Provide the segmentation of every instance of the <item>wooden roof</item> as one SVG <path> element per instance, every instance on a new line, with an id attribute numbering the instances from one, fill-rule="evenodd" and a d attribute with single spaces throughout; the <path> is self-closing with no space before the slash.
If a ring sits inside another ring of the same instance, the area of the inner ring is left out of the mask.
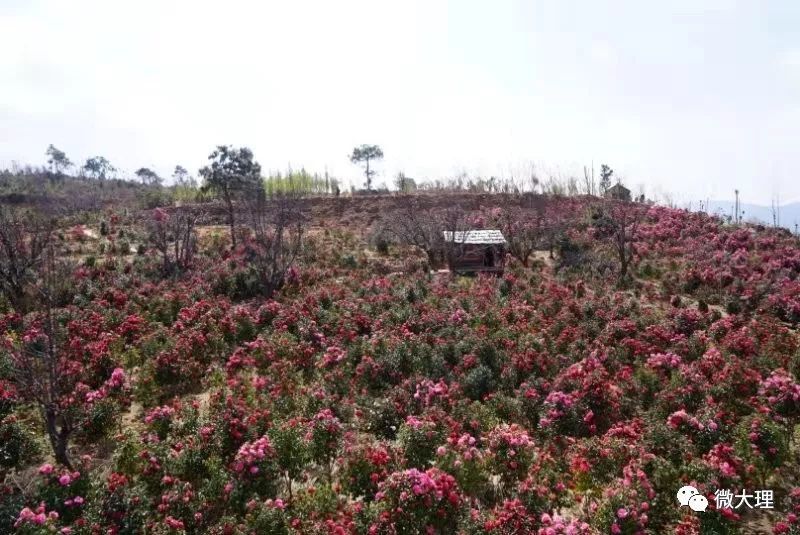
<path id="1" fill-rule="evenodd" d="M 485 229 L 483 230 L 455 231 L 456 232 L 447 231 L 443 231 L 445 241 L 463 244 L 478 244 L 482 245 L 495 244 L 505 244 L 506 241 L 500 230 Z"/>
<path id="2" fill-rule="evenodd" d="M 620 183 L 616 183 L 616 184 L 610 187 L 607 191 L 619 191 L 630 192 L 630 190 Z"/>

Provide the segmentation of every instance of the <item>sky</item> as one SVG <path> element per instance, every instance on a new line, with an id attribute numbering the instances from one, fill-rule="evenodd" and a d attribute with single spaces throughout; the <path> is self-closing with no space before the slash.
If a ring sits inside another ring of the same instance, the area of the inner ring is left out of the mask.
<path id="1" fill-rule="evenodd" d="M 800 201 L 800 165 L 800 3 L 795 1 L 624 1 L 404 0 L 183 1 L 0 0 L 0 168 L 16 163 L 44 165 L 46 148 L 52 142 L 75 163 L 102 154 L 126 175 L 145 165 L 168 177 L 177 163 L 195 173 L 219 143 L 250 147 L 266 172 L 299 168 L 330 174 L 360 186 L 364 178 L 347 157 L 355 145 L 378 143 L 386 154 L 374 182 L 390 184 L 399 170 L 416 179 L 443 179 L 461 174 L 507 177 L 582 175 L 584 165 L 607 163 L 631 189 L 678 202 L 731 198 L 736 187 L 746 201 L 767 204 L 776 196 L 783 202 Z"/>

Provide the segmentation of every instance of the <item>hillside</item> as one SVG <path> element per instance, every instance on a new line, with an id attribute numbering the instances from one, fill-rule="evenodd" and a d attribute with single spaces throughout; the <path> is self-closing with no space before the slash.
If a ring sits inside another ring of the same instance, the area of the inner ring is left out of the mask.
<path id="1" fill-rule="evenodd" d="M 800 502 L 797 438 L 800 421 L 800 242 L 787 231 L 726 223 L 702 213 L 581 197 L 443 194 L 308 199 L 289 205 L 275 198 L 256 212 L 239 212 L 239 245 L 232 250 L 223 205 L 199 204 L 151 210 L 112 208 L 64 223 L 53 232 L 61 272 L 41 271 L 29 284 L 54 296 L 45 307 L 34 292 L 7 299 L 0 320 L 0 469 L 3 475 L 0 532 L 211 533 L 794 533 Z M 436 237 L 456 221 L 460 228 L 501 228 L 509 243 L 504 274 L 456 277 L 445 270 L 454 253 Z M 58 348 L 48 404 L 35 395 L 42 382 L 28 383 L 20 365 L 50 354 L 49 346 Z M 773 489 L 773 507 L 717 507 L 714 492 Z M 676 491 L 687 484 L 696 488 L 710 503 L 703 514 L 677 505 Z M 48 410 L 59 413 L 51 424 L 65 435 L 61 452 L 48 437 Z"/>

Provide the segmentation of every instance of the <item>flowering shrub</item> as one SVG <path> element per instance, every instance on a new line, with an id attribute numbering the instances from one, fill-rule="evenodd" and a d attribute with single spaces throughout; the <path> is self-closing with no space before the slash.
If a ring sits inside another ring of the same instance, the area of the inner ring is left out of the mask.
<path id="1" fill-rule="evenodd" d="M 161 439 L 165 439 L 168 434 L 176 412 L 174 408 L 170 406 L 163 406 L 154 408 L 147 413 L 144 418 L 144 422 L 152 427 L 157 436 Z"/>
<path id="2" fill-rule="evenodd" d="M 533 457 L 534 447 L 533 441 L 525 430 L 516 424 L 501 424 L 490 431 L 487 437 L 487 458 L 489 459 L 492 470 L 499 474 L 504 482 L 509 485 L 526 474 Z"/>
<path id="3" fill-rule="evenodd" d="M 790 490 L 787 498 L 788 506 L 785 510 L 787 511 L 785 518 L 775 523 L 773 527 L 773 533 L 777 535 L 781 534 L 796 535 L 800 532 L 800 487 L 795 487 Z"/>
<path id="4" fill-rule="evenodd" d="M 54 518 L 59 518 L 67 523 L 80 517 L 86 503 L 90 485 L 90 480 L 77 470 L 71 471 L 62 467 L 56 467 L 47 463 L 40 466 L 38 472 L 40 479 L 39 495 L 42 500 L 40 507 L 45 506 L 54 513 Z"/>
<path id="5" fill-rule="evenodd" d="M 736 453 L 753 465 L 761 472 L 762 482 L 768 472 L 784 464 L 788 451 L 788 439 L 786 431 L 780 426 L 770 421 L 757 416 L 753 416 L 742 420 L 736 431 Z"/>
<path id="6" fill-rule="evenodd" d="M 260 495 L 269 497 L 275 493 L 275 481 L 277 474 L 276 453 L 270 440 L 266 435 L 254 441 L 244 443 L 239 449 L 233 461 L 233 471 L 237 476 L 247 487 L 252 489 Z"/>
<path id="7" fill-rule="evenodd" d="M 423 472 L 414 468 L 399 472 L 395 472 L 380 484 L 376 499 L 381 511 L 376 527 L 392 525 L 399 533 L 407 533 L 422 530 L 449 530 L 455 523 L 462 499 L 454 478 L 436 468 L 431 468 Z"/>
<path id="8" fill-rule="evenodd" d="M 36 458 L 39 452 L 39 447 L 34 433 L 15 416 L 11 415 L 7 417 L 0 419 L 0 467 L 9 468 L 24 464 Z"/>
<path id="9" fill-rule="evenodd" d="M 418 402 L 423 409 L 429 407 L 433 404 L 439 402 L 445 402 L 448 398 L 449 390 L 448 386 L 443 380 L 435 383 L 429 379 L 425 379 L 415 386 L 414 400 Z"/>
<path id="10" fill-rule="evenodd" d="M 657 496 L 654 488 L 647 475 L 639 465 L 639 458 L 624 467 L 622 477 L 617 480 L 615 485 L 608 487 L 604 492 L 602 500 L 597 506 L 593 516 L 592 523 L 604 533 L 627 534 L 639 533 L 649 528 L 650 517 L 650 502 Z"/>
<path id="11" fill-rule="evenodd" d="M 483 527 L 487 533 L 535 533 L 538 519 L 530 514 L 519 500 L 505 500 L 502 505 L 495 508 L 488 519 L 484 523 Z"/>
<path id="12" fill-rule="evenodd" d="M 595 414 L 582 404 L 579 398 L 572 394 L 556 390 L 550 392 L 545 399 L 542 408 L 542 414 L 539 420 L 540 427 L 544 429 L 552 429 L 552 433 L 579 436 L 588 433 Z"/>
<path id="13" fill-rule="evenodd" d="M 398 432 L 398 441 L 402 449 L 405 460 L 408 465 L 420 468 L 427 466 L 434 458 L 437 448 L 444 440 L 444 432 L 440 425 L 429 419 L 421 419 L 414 416 L 409 416 Z"/>
<path id="14" fill-rule="evenodd" d="M 454 475 L 461 489 L 466 493 L 472 496 L 482 496 L 487 492 L 489 483 L 489 474 L 485 467 L 485 459 L 484 454 L 474 436 L 467 433 L 458 436 L 450 436 L 447 440 L 447 444 L 438 447 L 436 453 L 436 465 L 449 473 Z"/>
<path id="15" fill-rule="evenodd" d="M 345 445 L 341 467 L 342 473 L 340 480 L 344 490 L 356 497 L 363 497 L 365 501 L 371 501 L 377 492 L 379 484 L 392 472 L 396 462 L 390 449 L 383 444 L 377 443 L 357 443 Z"/>
<path id="16" fill-rule="evenodd" d="M 47 511 L 43 502 L 34 511 L 27 507 L 21 510 L 17 519 L 14 524 L 14 527 L 18 533 L 31 534 L 39 534 L 50 533 L 55 529 L 59 516 L 57 512 L 53 511 Z"/>
<path id="17" fill-rule="evenodd" d="M 265 502 L 253 503 L 247 507 L 248 511 L 244 519 L 248 529 L 253 533 L 267 533 L 279 535 L 287 535 L 290 533 L 285 511 L 286 506 L 281 499 L 273 500 L 268 498 Z"/>
<path id="18" fill-rule="evenodd" d="M 330 409 L 323 409 L 312 418 L 309 424 L 309 429 L 305 438 L 310 444 L 310 451 L 311 457 L 315 462 L 327 464 L 331 458 L 335 456 L 342 434 L 342 428 L 340 420 L 336 417 Z"/>
<path id="19" fill-rule="evenodd" d="M 290 420 L 272 428 L 269 433 L 270 443 L 275 453 L 275 457 L 278 468 L 285 476 L 287 480 L 287 485 L 290 490 L 294 480 L 300 477 L 309 460 L 309 448 L 299 422 L 294 420 Z"/>
<path id="20" fill-rule="evenodd" d="M 784 369 L 778 369 L 773 371 L 769 377 L 762 382 L 759 389 L 759 393 L 765 400 L 768 406 L 778 415 L 788 419 L 793 422 L 800 416 L 800 386 Z"/>

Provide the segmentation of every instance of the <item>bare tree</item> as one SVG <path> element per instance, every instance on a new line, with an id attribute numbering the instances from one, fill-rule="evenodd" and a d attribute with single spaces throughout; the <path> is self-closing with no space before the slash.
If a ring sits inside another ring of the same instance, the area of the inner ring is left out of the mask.
<path id="1" fill-rule="evenodd" d="M 162 257 L 163 271 L 165 275 L 172 274 L 175 270 L 184 271 L 190 267 L 196 250 L 196 241 L 195 228 L 197 217 L 187 210 L 179 209 L 170 214 L 165 210 L 158 208 L 153 211 L 153 216 L 148 225 L 150 234 L 150 242 Z"/>
<path id="2" fill-rule="evenodd" d="M 497 221 L 503 234 L 506 239 L 509 253 L 527 266 L 531 256 L 544 240 L 545 236 L 546 225 L 544 200 L 538 196 L 531 199 L 530 209 L 523 209 L 516 206 L 503 211 Z"/>
<path id="3" fill-rule="evenodd" d="M 584 184 L 585 194 L 593 196 L 596 194 L 596 186 L 594 172 L 594 167 L 592 162 L 591 170 L 585 166 L 583 167 L 584 177 Z"/>
<path id="4" fill-rule="evenodd" d="M 246 245 L 245 254 L 257 273 L 260 281 L 263 295 L 269 297 L 282 288 L 285 283 L 288 272 L 293 266 L 301 250 L 306 219 L 303 209 L 302 200 L 298 194 L 286 193 L 278 194 L 268 199 L 262 189 L 254 194 L 245 204 L 247 211 L 245 217 L 252 233 Z"/>
<path id="5" fill-rule="evenodd" d="M 632 263 L 636 252 L 635 243 L 637 239 L 637 233 L 639 225 L 645 213 L 645 211 L 634 205 L 627 204 L 619 207 L 613 213 L 612 219 L 615 225 L 614 241 L 620 265 L 619 280 L 623 281 L 627 278 L 629 267 Z"/>
<path id="6" fill-rule="evenodd" d="M 443 252 L 449 268 L 452 270 L 454 266 L 465 254 L 465 243 L 468 232 L 474 228 L 466 210 L 459 205 L 452 205 L 437 214 L 435 221 L 438 225 L 438 234 L 442 236 L 443 240 Z"/>
<path id="7" fill-rule="evenodd" d="M 638 237 L 639 226 L 647 212 L 647 207 L 640 204 L 610 201 L 604 205 L 602 210 L 594 215 L 594 225 L 601 238 L 607 238 L 611 244 L 619 262 L 618 281 L 621 285 L 627 280 L 630 268 L 635 259 L 636 249 L 635 244 Z"/>
<path id="8" fill-rule="evenodd" d="M 51 242 L 53 229 L 52 220 L 41 217 L 29 211 L 22 211 L 0 205 L 0 291 L 17 311 L 27 311 L 27 291 L 30 285 L 35 279 L 35 273 L 40 264 L 44 251 Z"/>
<path id="9" fill-rule="evenodd" d="M 442 258 L 443 248 L 443 239 L 442 228 L 437 220 L 431 216 L 430 212 L 422 207 L 420 199 L 416 197 L 406 197 L 402 199 L 401 206 L 399 211 L 386 216 L 381 225 L 382 232 L 395 239 L 400 243 L 417 247 L 424 252 L 431 267 L 437 266 Z"/>
<path id="10" fill-rule="evenodd" d="M 72 389 L 73 374 L 69 373 L 70 363 L 61 350 L 64 345 L 62 329 L 56 317 L 56 305 L 70 278 L 69 274 L 70 266 L 57 260 L 54 248 L 50 243 L 42 256 L 36 288 L 38 305 L 39 336 L 32 340 L 21 340 L 11 353 L 12 377 L 24 399 L 36 404 L 41 412 L 45 427 L 56 461 L 71 468 L 68 452 L 69 440 L 74 431 L 80 427 L 75 413 L 64 398 Z"/>
<path id="11" fill-rule="evenodd" d="M 540 223 L 540 230 L 543 248 L 547 249 L 550 259 L 554 259 L 556 248 L 565 231 L 569 225 L 567 209 L 564 205 L 565 200 L 556 198 L 544 201 L 541 208 Z"/>
<path id="12" fill-rule="evenodd" d="M 777 227 L 781 225 L 780 218 L 780 196 L 778 192 L 772 197 L 771 204 L 771 208 L 773 223 L 773 227 Z"/>

